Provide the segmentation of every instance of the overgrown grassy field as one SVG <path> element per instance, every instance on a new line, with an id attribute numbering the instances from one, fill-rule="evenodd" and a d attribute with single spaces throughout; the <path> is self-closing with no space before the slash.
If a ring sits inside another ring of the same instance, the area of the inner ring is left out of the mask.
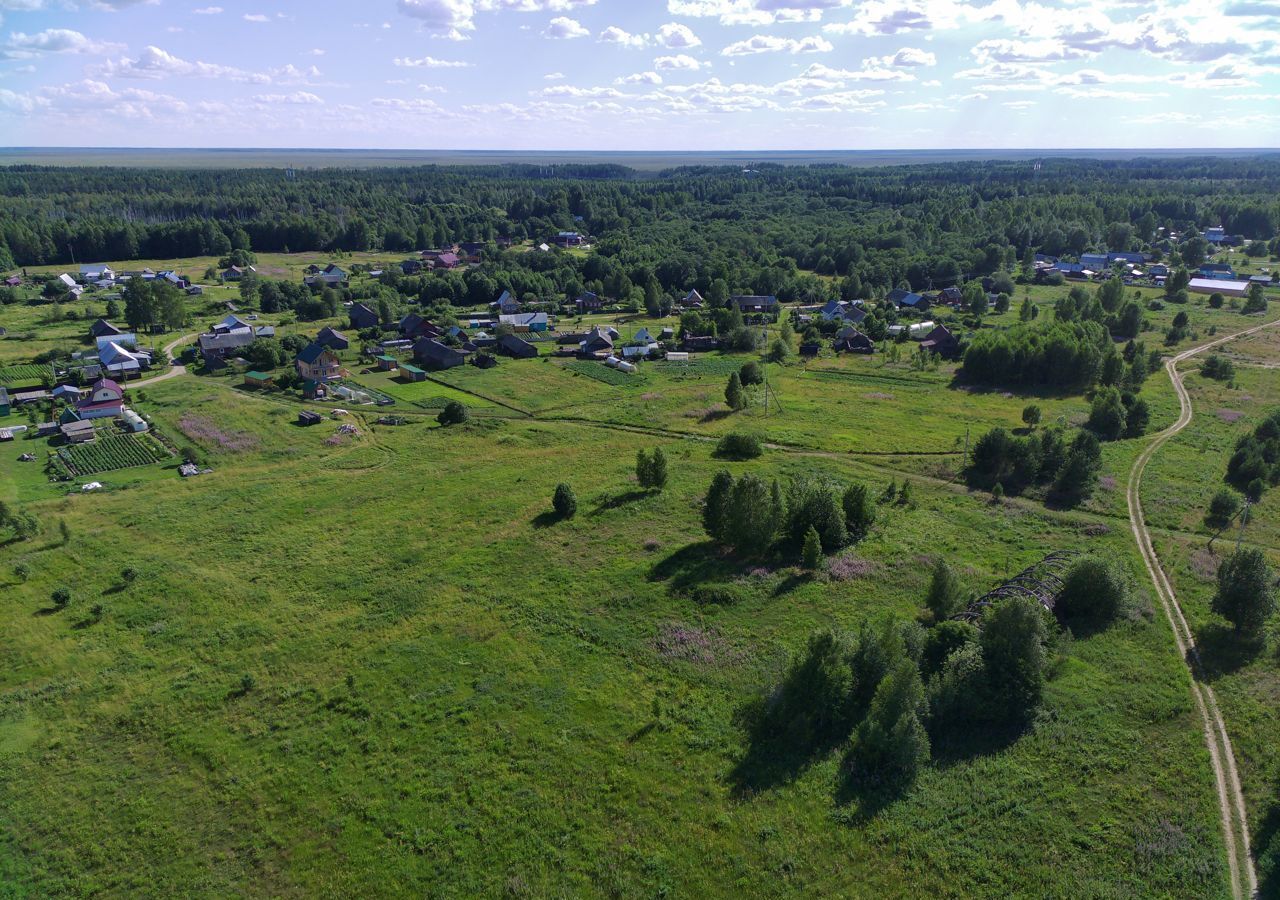
<path id="1" fill-rule="evenodd" d="M 1280 771 L 1274 750 L 1280 740 L 1280 680 L 1277 676 L 1277 644 L 1273 631 L 1261 642 L 1238 639 L 1231 631 L 1230 625 L 1210 611 L 1218 564 L 1235 549 L 1236 540 L 1263 549 L 1274 568 L 1280 565 L 1280 519 L 1273 490 L 1254 508 L 1243 536 L 1236 525 L 1211 542 L 1214 532 L 1202 523 L 1211 496 L 1220 489 L 1235 442 L 1280 406 L 1280 330 L 1279 326 L 1225 346 L 1220 352 L 1237 366 L 1234 386 L 1198 375 L 1198 362 L 1183 367 L 1195 414 L 1192 425 L 1170 442 L 1151 463 L 1144 479 L 1143 500 L 1148 519 L 1156 529 L 1156 545 L 1199 643 L 1206 675 L 1214 687 L 1231 735 L 1247 804 L 1263 896 L 1280 894 Z"/>
<path id="2" fill-rule="evenodd" d="M 872 816 L 838 793 L 838 755 L 752 766 L 738 713 L 770 686 L 813 628 L 917 614 L 932 558 L 947 557 L 979 591 L 1057 548 L 1099 549 L 1124 559 L 1141 585 L 1131 537 L 1106 498 L 1093 510 L 1060 514 L 1023 500 L 999 506 L 911 466 L 910 447 L 956 453 L 964 431 L 1015 423 L 1028 398 L 953 390 L 947 368 L 919 373 L 872 359 L 826 359 L 770 372 L 784 408 L 693 418 L 686 411 L 719 404 L 724 375 L 682 376 L 647 366 L 642 388 L 613 387 L 541 359 L 439 373 L 449 383 L 528 413 L 441 430 L 430 411 L 396 405 L 412 422 L 399 429 L 372 424 L 381 411 L 353 409 L 359 436 L 338 437 L 334 420 L 298 428 L 295 402 L 234 390 L 235 380 L 183 377 L 149 387 L 135 404 L 178 442 L 206 453 L 214 474 L 183 480 L 165 466 L 109 473 L 106 492 L 81 496 L 35 480 L 15 461 L 21 441 L 0 456 L 0 497 L 24 500 L 43 523 L 39 537 L 0 549 L 5 664 L 0 684 L 0 879 L 17 895 L 607 894 L 654 895 L 1226 896 L 1227 888 L 1208 757 L 1169 633 L 1148 602 L 1110 631 L 1061 643 L 1045 709 L 1030 732 L 974 753 L 942 752 L 908 796 Z M 713 473 L 722 466 L 784 477 L 814 472 L 881 485 L 915 470 L 911 506 L 886 506 L 845 580 L 804 578 L 786 563 L 747 566 L 713 552 L 700 532 L 697 505 Z M 787 446 L 748 464 L 715 461 L 710 437 L 744 424 Z M 673 479 L 660 495 L 639 490 L 631 472 L 637 448 L 665 447 Z M 561 480 L 576 487 L 580 514 L 566 523 L 548 516 L 550 491 Z M 731 583 L 741 599 L 731 606 L 699 605 L 693 586 Z M 1172 420 L 1176 404 L 1158 375 L 1150 385 L 1155 425 Z M 1039 398 L 1047 418 L 1079 419 L 1081 398 Z M 1108 469 L 1121 478 L 1138 442 L 1109 446 Z M 72 588 L 71 607 L 57 612 L 47 598 L 58 585 Z"/>
<path id="3" fill-rule="evenodd" d="M 952 367 L 832 355 L 767 369 L 775 404 L 753 387 L 749 409 L 731 414 L 722 403 L 726 376 L 748 357 L 705 355 L 689 368 L 644 363 L 635 378 L 603 380 L 550 357 L 447 370 L 413 385 L 355 366 L 357 380 L 400 401 L 300 428 L 296 399 L 239 389 L 240 378 L 185 375 L 132 392 L 129 400 L 181 448 L 198 449 L 214 472 L 180 480 L 176 460 L 96 475 L 106 490 L 84 495 L 43 475 L 44 442 L 0 444 L 0 501 L 23 504 L 42 524 L 37 538 L 0 546 L 0 882 L 12 896 L 608 895 L 613 896 L 1228 896 L 1212 773 L 1185 676 L 1163 617 L 1154 614 L 1125 516 L 1124 483 L 1142 440 L 1106 445 L 1102 485 L 1083 509 L 1059 513 L 1027 498 L 996 504 L 957 483 L 965 444 L 995 425 L 1020 428 L 1022 407 L 1037 402 L 1047 423 L 1084 421 L 1085 398 L 962 390 Z M 907 796 L 873 813 L 840 792 L 839 755 L 757 761 L 739 720 L 745 707 L 769 691 L 812 629 L 917 615 L 934 558 L 944 557 L 980 592 L 1058 548 L 1102 551 L 1124 561 L 1138 586 L 1139 606 L 1106 632 L 1059 640 L 1045 707 L 1030 731 L 977 748 L 943 748 Z M 882 486 L 910 477 L 913 502 L 881 506 L 873 534 L 846 554 L 841 577 L 805 577 L 787 559 L 748 565 L 716 552 L 700 531 L 699 504 L 713 473 L 722 468 L 783 478 L 815 473 Z M 1231 347 L 1241 368 L 1236 389 L 1189 376 L 1198 420 L 1150 464 L 1143 493 L 1159 547 L 1199 628 L 1212 632 L 1200 517 L 1238 433 L 1279 402 L 1280 339 L 1269 333 Z M 1274 822 L 1277 681 L 1270 653 L 1222 666 L 1217 689 L 1241 757 L 1257 844 L 1265 850 Z M 0 342 L 0 362 L 18 363 L 60 342 L 78 343 L 88 321 L 47 323 L 48 306 L 0 306 L 0 325 L 36 332 L 36 339 Z M 730 430 L 758 431 L 773 447 L 750 464 L 715 460 L 714 440 Z M 671 482 L 660 494 L 639 489 L 633 473 L 636 450 L 661 445 L 670 457 Z M 1258 323 L 1198 299 L 1187 305 L 1194 339 Z M 1154 431 L 1174 421 L 1178 401 L 1161 372 L 1145 388 Z M 549 512 L 553 487 L 569 481 L 580 499 L 577 518 L 558 522 Z M 440 429 L 435 406 L 457 398 L 481 414 L 466 425 Z M 1248 539 L 1280 548 L 1268 497 Z M 700 604 L 695 586 L 729 585 L 736 604 Z M 192 301 L 197 323 L 220 318 L 222 293 Z M 1179 308 L 1149 312 L 1153 348 Z M 1032 288 L 1045 317 L 1066 288 Z M 263 261 L 297 277 L 313 256 Z M 62 585 L 74 598 L 60 611 L 48 599 Z M 408 417 L 406 427 L 377 426 L 385 413 Z M 282 330 L 314 333 L 323 323 L 285 323 Z M 1014 323 L 1015 310 L 986 320 L 993 328 Z"/>

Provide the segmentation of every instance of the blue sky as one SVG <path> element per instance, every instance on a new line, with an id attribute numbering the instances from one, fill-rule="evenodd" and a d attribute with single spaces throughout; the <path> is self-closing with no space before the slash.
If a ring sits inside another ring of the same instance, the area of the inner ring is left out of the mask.
<path id="1" fill-rule="evenodd" d="M 6 145 L 651 150 L 1101 147 L 1273 147 L 1280 144 L 1280 0 L 1043 0 L 429 0 L 251 0 L 0 0 L 0 124 Z"/>

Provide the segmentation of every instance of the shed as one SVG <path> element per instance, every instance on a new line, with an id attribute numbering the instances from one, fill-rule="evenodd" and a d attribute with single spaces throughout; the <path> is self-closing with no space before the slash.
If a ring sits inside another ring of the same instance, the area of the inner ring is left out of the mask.
<path id="1" fill-rule="evenodd" d="M 314 411 L 308 410 L 303 410 L 298 413 L 298 425 L 307 426 L 318 424 L 322 421 L 322 417 Z"/>
<path id="2" fill-rule="evenodd" d="M 244 379 L 244 386 L 256 388 L 266 388 L 274 385 L 274 376 L 268 373 L 253 371 L 245 372 Z"/>
<path id="3" fill-rule="evenodd" d="M 409 364 L 399 364 L 399 379 L 411 382 L 421 382 L 426 380 L 426 372 L 422 369 Z"/>
<path id="4" fill-rule="evenodd" d="M 382 354 L 374 357 L 377 368 L 381 371 L 391 371 L 397 369 L 398 365 L 398 360 L 394 357 L 386 354 Z"/>

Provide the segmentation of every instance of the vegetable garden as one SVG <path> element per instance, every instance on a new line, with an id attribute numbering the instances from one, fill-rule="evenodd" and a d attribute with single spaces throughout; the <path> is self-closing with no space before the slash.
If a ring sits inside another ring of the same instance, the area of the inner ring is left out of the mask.
<path id="1" fill-rule="evenodd" d="M 171 452 L 150 434 L 119 433 L 108 429 L 101 429 L 94 443 L 60 448 L 51 460 L 54 472 L 70 478 L 81 477 L 104 472 L 149 465 L 171 458 Z"/>

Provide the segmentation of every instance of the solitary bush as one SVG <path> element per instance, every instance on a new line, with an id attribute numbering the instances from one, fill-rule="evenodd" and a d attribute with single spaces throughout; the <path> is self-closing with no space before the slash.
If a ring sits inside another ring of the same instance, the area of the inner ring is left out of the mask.
<path id="1" fill-rule="evenodd" d="M 963 607 L 965 596 L 965 591 L 957 575 L 943 559 L 938 559 L 933 568 L 929 588 L 925 598 L 925 605 L 933 615 L 934 621 L 941 622 L 960 612 Z"/>
<path id="2" fill-rule="evenodd" d="M 1074 561 L 1066 573 L 1063 586 L 1056 599 L 1055 611 L 1060 618 L 1067 622 L 1075 621 L 1092 624 L 1103 624 L 1115 618 L 1123 608 L 1128 599 L 1129 587 L 1122 571 L 1115 564 L 1096 556 L 1084 556 Z"/>
<path id="3" fill-rule="evenodd" d="M 72 596 L 70 589 L 66 587 L 59 587 L 52 592 L 51 599 L 55 606 L 59 608 L 65 608 L 71 602 Z"/>
<path id="4" fill-rule="evenodd" d="M 655 448 L 651 454 L 642 449 L 637 452 L 636 472 L 638 481 L 642 487 L 653 488 L 660 490 L 666 485 L 668 476 L 666 457 L 661 448 Z"/>
<path id="5" fill-rule="evenodd" d="M 577 506 L 576 497 L 570 485 L 561 483 L 556 486 L 553 496 L 553 508 L 560 517 L 566 519 L 571 518 L 576 514 Z"/>
<path id="6" fill-rule="evenodd" d="M 759 457 L 763 451 L 762 442 L 757 435 L 741 432 L 731 432 L 724 435 L 717 444 L 716 455 L 722 458 L 740 461 Z"/>
<path id="7" fill-rule="evenodd" d="M 763 383 L 763 375 L 761 367 L 759 363 L 755 361 L 749 361 L 744 363 L 739 371 L 739 377 L 741 386 L 750 386 Z"/>
<path id="8" fill-rule="evenodd" d="M 735 372 L 730 375 L 725 392 L 725 402 L 731 410 L 737 411 L 745 408 L 746 404 L 746 398 L 743 389 L 739 373 Z"/>
<path id="9" fill-rule="evenodd" d="M 133 567 L 125 567 L 121 573 L 121 578 L 124 583 L 131 584 L 137 580 L 139 574 L 137 569 Z"/>
<path id="10" fill-rule="evenodd" d="M 1205 522 L 1211 529 L 1224 529 L 1239 512 L 1240 502 L 1236 494 L 1229 489 L 1223 488 L 1216 493 L 1210 502 L 1209 508 L 1205 516 Z"/>
<path id="11" fill-rule="evenodd" d="M 1033 404 L 1025 407 L 1022 413 L 1022 420 L 1028 427 L 1033 428 L 1040 423 L 1042 415 L 1039 406 Z"/>
<path id="12" fill-rule="evenodd" d="M 692 599 L 699 604 L 707 605 L 730 606 L 742 602 L 746 597 L 744 590 L 735 584 L 713 583 L 698 585 L 694 590 Z"/>
<path id="13" fill-rule="evenodd" d="M 457 400 L 450 400 L 437 416 L 438 423 L 442 426 L 450 426 L 456 424 L 462 424 L 468 421 L 468 412 L 465 406 Z"/>
<path id="14" fill-rule="evenodd" d="M 13 569 L 13 573 L 20 581 L 25 582 L 30 578 L 30 566 L 26 563 L 16 563 Z"/>
<path id="15" fill-rule="evenodd" d="M 1231 381 L 1235 376 L 1234 364 L 1228 359 L 1217 354 L 1212 354 L 1204 360 L 1200 368 L 1200 374 L 1205 377 L 1222 381 Z"/>

